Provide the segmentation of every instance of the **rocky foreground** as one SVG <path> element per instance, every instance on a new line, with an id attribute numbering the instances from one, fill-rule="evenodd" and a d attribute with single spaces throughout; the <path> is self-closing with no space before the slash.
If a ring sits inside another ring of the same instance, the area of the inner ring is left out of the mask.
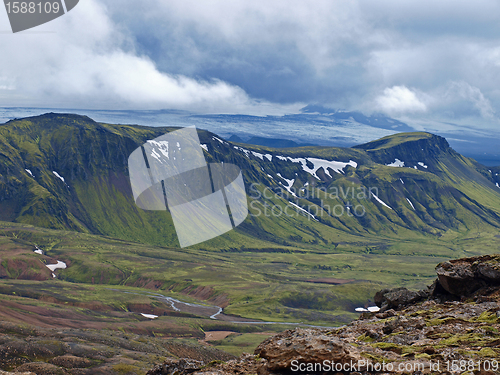
<path id="1" fill-rule="evenodd" d="M 500 254 L 446 261 L 435 267 L 438 277 L 434 284 L 425 290 L 413 292 L 403 288 L 381 290 L 375 297 L 375 302 L 382 309 L 377 313 L 363 313 L 359 319 L 343 327 L 333 330 L 311 329 L 300 329 L 288 330 L 266 340 L 256 348 L 254 355 L 246 354 L 235 360 L 206 363 L 187 359 L 169 360 L 149 371 L 148 375 L 181 374 L 261 374 L 306 373 L 379 374 L 403 373 L 408 374 L 500 374 Z"/>
<path id="2" fill-rule="evenodd" d="M 228 360 L 235 357 L 215 348 L 181 340 L 159 338 L 113 330 L 76 329 L 72 328 L 51 328 L 35 327 L 0 321 L 0 375 L 10 374 L 23 375 L 81 375 L 144 374 L 155 364 L 172 357 L 182 358 L 186 357 L 207 362 L 214 360 Z M 12 371 L 6 372 L 1 369 Z"/>

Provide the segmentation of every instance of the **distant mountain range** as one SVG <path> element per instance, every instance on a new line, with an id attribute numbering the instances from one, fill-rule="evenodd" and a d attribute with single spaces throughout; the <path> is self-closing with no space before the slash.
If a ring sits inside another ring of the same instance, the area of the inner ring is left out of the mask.
<path id="1" fill-rule="evenodd" d="M 305 143 L 303 144 L 295 142 L 291 140 L 278 138 L 252 137 L 246 140 L 241 139 L 238 135 L 233 135 L 227 139 L 234 143 L 244 143 L 252 145 L 264 146 L 274 148 L 288 148 L 309 146 L 313 146 L 315 145 Z"/>
<path id="2" fill-rule="evenodd" d="M 203 245 L 230 248 L 241 248 L 283 245 L 319 244 L 335 246 L 346 238 L 366 236 L 401 238 L 415 236 L 441 236 L 449 231 L 464 233 L 474 230 L 498 231 L 500 227 L 500 207 L 499 168 L 488 168 L 455 152 L 444 138 L 427 133 L 400 133 L 350 148 L 338 148 L 314 146 L 280 149 L 231 143 L 208 131 L 199 130 L 199 136 L 208 162 L 232 162 L 242 169 L 247 188 L 251 214 L 241 226 L 228 234 Z M 149 127 L 98 123 L 85 116 L 49 113 L 44 115 L 10 121 L 0 126 L 0 220 L 30 224 L 42 227 L 86 232 L 159 245 L 178 246 L 171 217 L 168 212 L 143 211 L 135 205 L 128 180 L 127 159 L 131 152 L 148 140 L 175 129 L 170 127 Z M 275 215 L 276 212 L 293 212 L 293 215 Z"/>
<path id="3" fill-rule="evenodd" d="M 318 105 L 308 105 L 300 111 L 306 114 L 312 114 L 325 115 L 331 118 L 339 121 L 346 120 L 353 120 L 358 123 L 369 125 L 373 127 L 384 129 L 400 131 L 401 132 L 410 132 L 415 130 L 413 128 L 402 122 L 391 118 L 382 114 L 367 116 L 360 112 L 354 111 L 348 111 L 336 110 Z"/>

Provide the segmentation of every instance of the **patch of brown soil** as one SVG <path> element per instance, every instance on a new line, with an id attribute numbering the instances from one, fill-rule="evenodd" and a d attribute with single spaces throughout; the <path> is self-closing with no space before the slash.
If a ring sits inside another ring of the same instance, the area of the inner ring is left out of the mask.
<path id="1" fill-rule="evenodd" d="M 126 284 L 135 287 L 150 289 L 155 290 L 160 289 L 163 285 L 163 283 L 159 281 L 147 278 L 138 278 L 135 282 L 131 284 Z"/>
<path id="2" fill-rule="evenodd" d="M 194 286 L 190 286 L 188 287 L 182 291 L 182 293 L 193 297 L 197 299 L 203 300 L 207 300 L 212 297 L 215 292 L 214 289 L 208 286 L 199 286 L 195 288 Z"/>
<path id="3" fill-rule="evenodd" d="M 216 291 L 212 287 L 206 286 L 200 286 L 196 287 L 192 286 L 189 286 L 181 292 L 181 293 L 197 299 L 207 301 L 217 306 L 224 308 L 228 306 L 230 302 L 229 298 L 228 298 L 227 294 L 220 294 L 216 295 Z"/>
<path id="4" fill-rule="evenodd" d="M 234 334 L 237 332 L 229 331 L 207 331 L 206 333 L 205 331 L 205 336 L 204 341 L 210 341 L 221 340 L 227 337 L 232 334 Z"/>
<path id="5" fill-rule="evenodd" d="M 353 279 L 345 279 L 327 278 L 321 278 L 317 279 L 306 280 L 307 282 L 316 283 L 322 283 L 336 285 L 340 285 L 350 283 L 356 281 Z"/>
<path id="6" fill-rule="evenodd" d="M 225 352 L 220 351 L 210 346 L 197 346 L 199 347 L 181 344 L 171 341 L 166 341 L 164 347 L 171 353 L 176 356 L 180 358 L 188 358 L 201 361 L 205 361 L 210 357 L 209 361 L 218 360 L 222 360 L 224 361 L 235 358 L 234 356 Z"/>
<path id="7" fill-rule="evenodd" d="M 26 280 L 34 280 L 39 281 L 48 280 L 52 278 L 51 271 L 42 263 L 38 259 L 20 258 L 10 258 L 5 260 L 6 270 L 5 274 L 10 273 L 12 278 Z"/>
<path id="8" fill-rule="evenodd" d="M 230 299 L 229 299 L 227 294 L 220 294 L 215 297 L 208 300 L 210 302 L 222 308 L 228 307 L 230 303 Z"/>

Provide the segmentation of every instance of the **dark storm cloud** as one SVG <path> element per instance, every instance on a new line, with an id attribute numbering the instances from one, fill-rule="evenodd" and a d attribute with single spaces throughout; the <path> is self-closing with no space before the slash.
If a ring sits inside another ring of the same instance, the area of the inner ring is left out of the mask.
<path id="1" fill-rule="evenodd" d="M 8 92 L 26 100 L 40 92 L 48 93 L 50 98 L 78 103 L 91 102 L 97 97 L 108 106 L 129 106 L 155 108 L 180 108 L 198 111 L 224 111 L 261 113 L 295 111 L 306 103 L 322 103 L 333 107 L 385 113 L 405 118 L 463 121 L 489 127 L 498 126 L 497 115 L 500 105 L 500 4 L 496 1 L 403 1 L 387 0 L 245 1 L 151 0 L 146 2 L 101 0 L 87 0 L 79 11 L 91 27 L 76 19 L 78 12 L 51 26 L 60 32 L 54 38 L 63 48 L 54 47 L 54 41 L 42 41 L 45 52 L 19 52 L 33 47 L 33 38 L 18 38 L 16 48 L 2 35 L 2 47 L 10 48 L 12 63 L 0 62 L 0 96 Z M 41 56 L 41 65 L 35 73 L 43 76 L 30 89 L 22 77 L 23 60 Z M 67 75 L 55 74 L 47 65 L 59 59 L 74 64 L 74 68 L 59 67 Z M 79 38 L 79 27 L 86 28 Z"/>

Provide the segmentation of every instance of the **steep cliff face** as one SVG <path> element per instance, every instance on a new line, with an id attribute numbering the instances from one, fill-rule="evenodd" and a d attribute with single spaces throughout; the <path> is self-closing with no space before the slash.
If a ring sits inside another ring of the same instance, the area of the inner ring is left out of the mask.
<path id="1" fill-rule="evenodd" d="M 441 154 L 453 152 L 445 138 L 428 133 L 404 133 L 404 138 L 401 134 L 385 137 L 375 141 L 352 147 L 356 149 L 365 150 L 375 162 L 382 164 L 388 164 L 392 163 L 397 159 L 404 161 L 406 166 L 410 167 L 416 165 L 420 162 L 426 161 L 426 164 L 432 164 L 431 161 L 436 161 Z"/>
<path id="2" fill-rule="evenodd" d="M 104 234 L 120 237 L 127 237 L 136 239 L 147 238 L 158 240 L 158 231 L 168 239 L 171 227 L 164 215 L 156 217 L 152 213 L 139 210 L 134 206 L 126 170 L 128 155 L 145 140 L 162 134 L 166 129 L 137 129 L 125 126 L 112 127 L 97 123 L 87 117 L 74 115 L 48 114 L 29 119 L 10 121 L 0 127 L 0 192 L 1 220 L 18 222 L 56 229 L 66 229 L 98 234 Z M 159 225 L 155 227 L 155 218 Z"/>
<path id="3" fill-rule="evenodd" d="M 386 137 L 364 144 L 352 147 L 366 151 L 374 162 L 381 164 L 394 166 L 398 165 L 425 171 L 433 173 L 441 177 L 450 182 L 456 183 L 460 183 L 460 180 L 471 181 L 490 187 L 495 183 L 495 174 L 491 169 L 481 165 L 472 159 L 464 157 L 451 148 L 449 144 L 445 138 L 429 133 L 418 132 L 416 133 L 408 133 L 398 134 Z"/>

